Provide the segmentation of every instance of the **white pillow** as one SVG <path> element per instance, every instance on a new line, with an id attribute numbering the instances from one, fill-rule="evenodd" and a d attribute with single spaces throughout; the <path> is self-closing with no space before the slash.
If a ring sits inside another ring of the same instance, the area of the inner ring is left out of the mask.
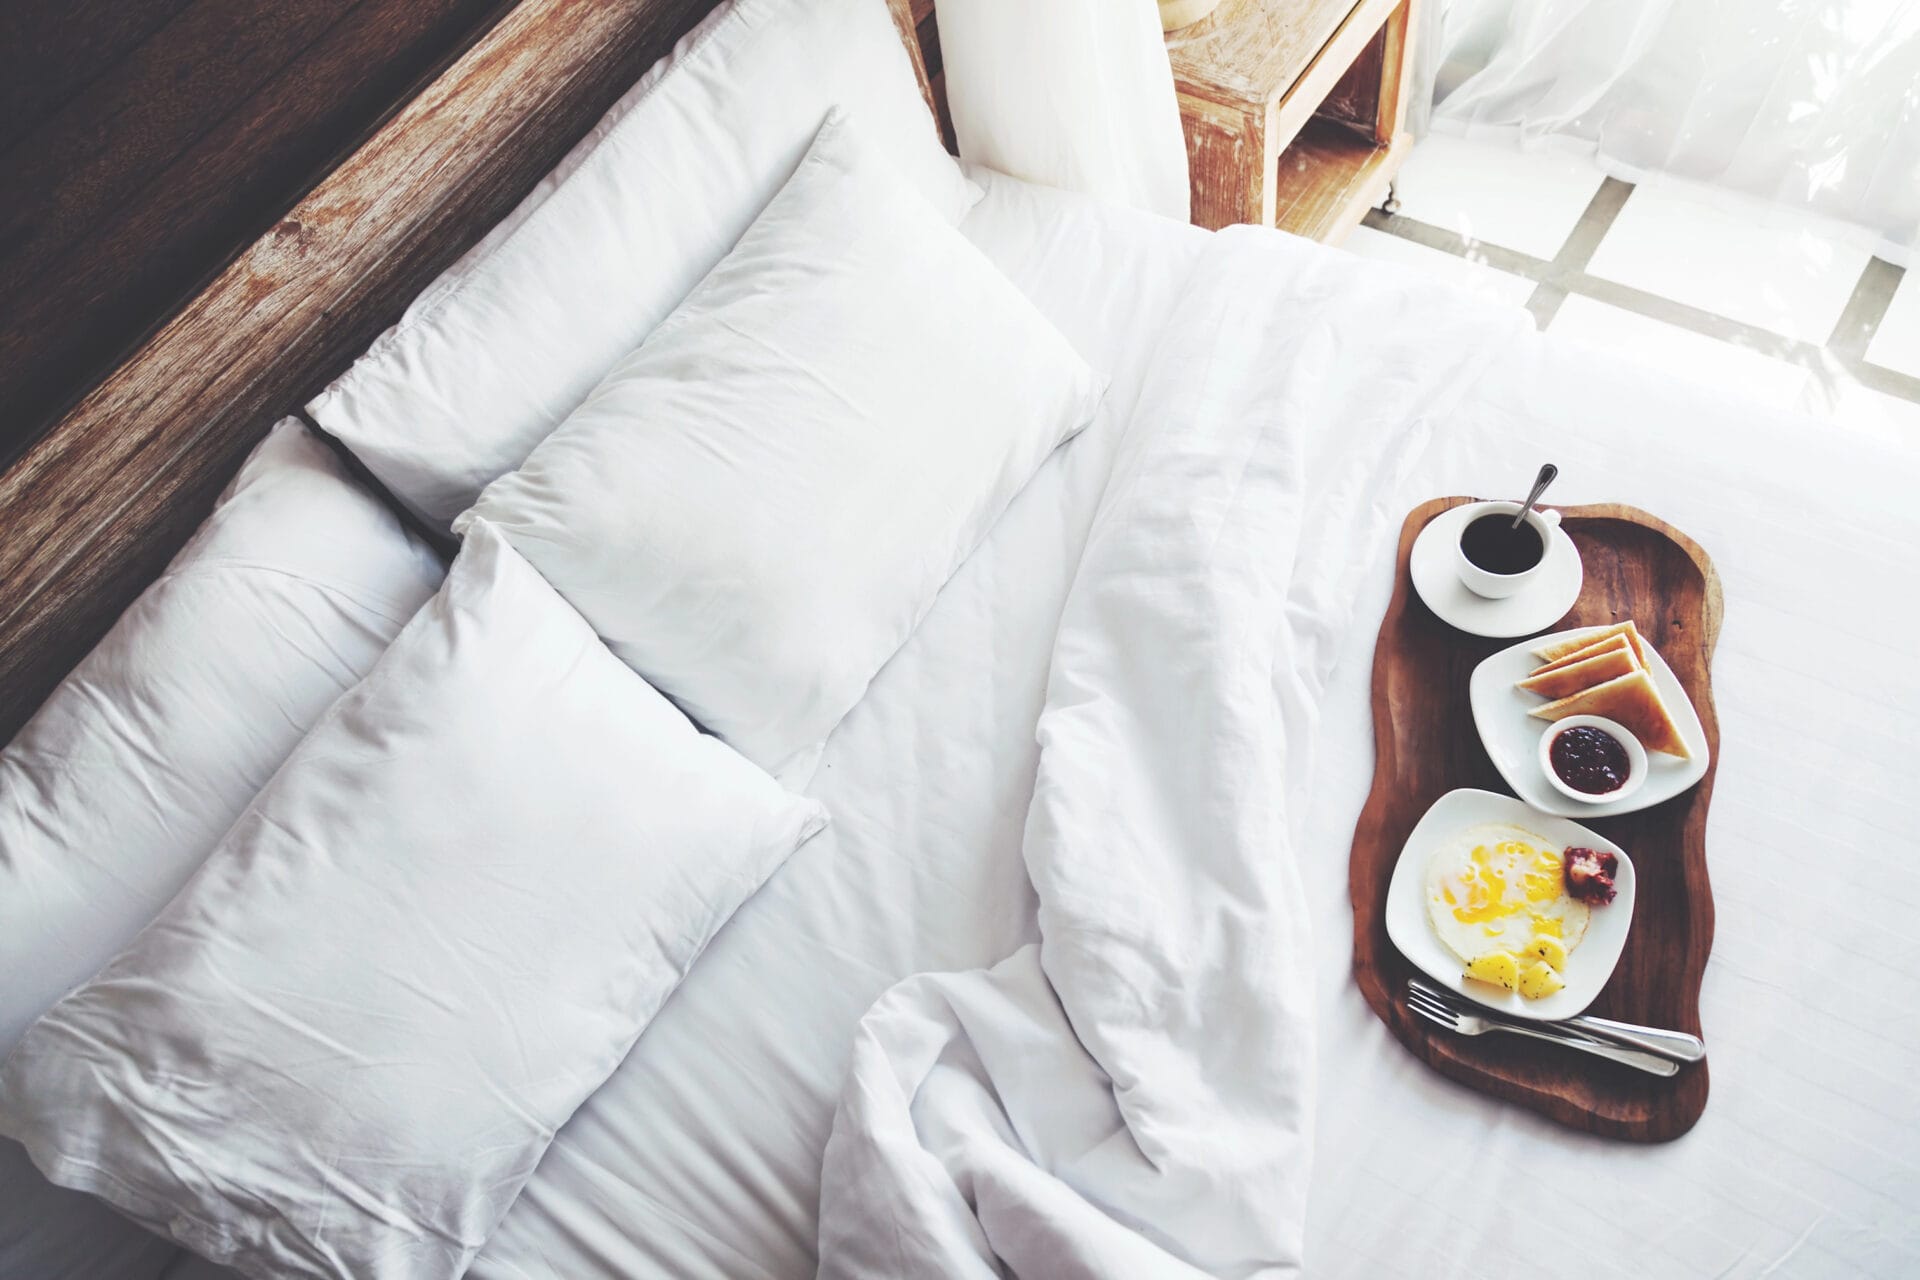
<path id="1" fill-rule="evenodd" d="M 256 448 L 195 536 L 0 754 L 0 991 L 0 1056 L 10 1049 L 30 1022 L 119 951 L 176 893 L 306 732 L 340 694 L 360 680 L 445 577 L 436 554 L 406 533 L 386 506 L 348 479 L 333 453 L 294 419 L 286 419 Z"/>
<path id="2" fill-rule="evenodd" d="M 703 724 L 770 771 L 780 771 L 831 731 L 917 624 L 944 583 L 1051 451 L 1091 419 L 1104 384 L 990 262 L 866 147 L 836 111 L 785 188 L 695 292 L 517 471 L 493 483 L 455 528 L 479 517 L 495 523 L 626 661 Z"/>
<path id="3" fill-rule="evenodd" d="M 1017 176 L 1022 180 L 1152 211 L 1185 225 L 1190 219 L 1189 159 L 1178 97 L 1159 14 L 1143 0 L 969 0 L 941 7 L 939 35 L 949 111 L 961 157 L 966 163 Z"/>
<path id="4" fill-rule="evenodd" d="M 0 1056 L 59 997 L 97 971 L 161 910 L 326 708 L 365 673 L 444 577 L 438 557 L 408 535 L 382 504 L 350 480 L 330 450 L 290 418 L 256 447 L 198 532 L 0 754 Z M 12 1143 L 0 1143 L 0 1276 L 154 1275 L 175 1251 L 84 1197 L 49 1187 Z"/>
<path id="5" fill-rule="evenodd" d="M 89 1191 L 213 1260 L 255 1276 L 458 1277 L 518 1192 L 557 1128 L 609 1074 L 709 940 L 738 906 L 826 818 L 690 723 L 603 648 L 583 621 L 489 528 L 474 528 L 439 595 L 411 622 L 365 680 L 332 707 L 220 843 L 188 887 L 106 970 L 35 1023 L 0 1071 L 0 1129 L 17 1137 L 54 1181 Z"/>
<path id="6" fill-rule="evenodd" d="M 392 491 L 434 525 L 449 523 L 495 477 L 513 469 L 722 257 L 793 170 L 830 105 L 843 103 L 865 121 L 887 162 L 956 224 L 978 194 L 942 147 L 885 0 L 736 0 L 720 7 L 639 82 L 509 220 L 439 279 L 357 363 L 307 407 L 317 422 L 349 446 Z"/>

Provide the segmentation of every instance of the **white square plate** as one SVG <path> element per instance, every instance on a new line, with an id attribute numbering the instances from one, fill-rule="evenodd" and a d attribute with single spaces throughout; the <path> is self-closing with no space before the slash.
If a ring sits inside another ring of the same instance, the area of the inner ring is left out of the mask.
<path id="1" fill-rule="evenodd" d="M 1489 756 L 1515 794 L 1537 810 L 1566 817 L 1597 818 L 1640 810 L 1670 799 L 1698 783 L 1708 770 L 1710 751 L 1704 728 L 1687 694 L 1672 671 L 1650 642 L 1645 645 L 1652 679 L 1693 758 L 1686 760 L 1649 750 L 1646 782 L 1625 799 L 1595 803 L 1576 801 L 1553 787 L 1539 766 L 1539 741 L 1550 723 L 1529 714 L 1544 701 L 1515 686 L 1541 664 L 1531 651 L 1552 641 L 1598 632 L 1604 628 L 1591 627 L 1531 638 L 1491 655 L 1476 667 L 1470 679 L 1470 703 L 1477 730 Z"/>
<path id="2" fill-rule="evenodd" d="M 1411 832 L 1396 864 L 1386 900 L 1385 921 L 1390 939 L 1407 959 L 1444 987 L 1509 1017 L 1538 1020 L 1560 1020 L 1579 1014 L 1600 994 L 1616 967 L 1630 928 L 1636 893 L 1636 874 L 1626 851 L 1576 822 L 1539 813 L 1514 798 L 1476 789 L 1457 789 L 1439 798 Z M 1425 890 L 1427 863 L 1440 844 L 1460 830 L 1484 823 L 1504 823 L 1524 828 L 1560 848 L 1585 847 L 1614 853 L 1620 861 L 1615 877 L 1616 897 L 1611 904 L 1593 907 L 1586 935 L 1567 958 L 1564 989 L 1538 1001 L 1463 978 L 1464 963 L 1443 944 L 1428 920 Z"/>

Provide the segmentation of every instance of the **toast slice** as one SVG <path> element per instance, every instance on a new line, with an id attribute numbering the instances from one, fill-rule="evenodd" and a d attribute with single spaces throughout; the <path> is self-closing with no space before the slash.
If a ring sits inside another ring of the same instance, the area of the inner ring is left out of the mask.
<path id="1" fill-rule="evenodd" d="M 1629 619 L 1600 631 L 1571 639 L 1553 641 L 1534 649 L 1534 655 L 1549 664 L 1612 636 L 1625 634 L 1642 667 L 1649 665 L 1644 644 L 1633 621 Z"/>
<path id="2" fill-rule="evenodd" d="M 1550 699 L 1559 699 L 1641 669 L 1629 645 L 1622 638 L 1616 647 L 1580 661 L 1567 661 L 1536 673 L 1517 683 L 1517 687 Z"/>
<path id="3" fill-rule="evenodd" d="M 1641 665 L 1625 633 L 1618 633 L 1570 653 L 1565 656 L 1536 668 L 1529 674 L 1536 676 L 1550 672 L 1612 652 L 1623 652 L 1635 658 L 1635 665 Z"/>
<path id="4" fill-rule="evenodd" d="M 1691 758 L 1677 726 L 1645 669 L 1642 668 L 1532 709 L 1529 714 L 1550 721 L 1557 721 L 1573 715 L 1590 714 L 1614 720 L 1632 731 L 1647 749 L 1687 759 Z"/>

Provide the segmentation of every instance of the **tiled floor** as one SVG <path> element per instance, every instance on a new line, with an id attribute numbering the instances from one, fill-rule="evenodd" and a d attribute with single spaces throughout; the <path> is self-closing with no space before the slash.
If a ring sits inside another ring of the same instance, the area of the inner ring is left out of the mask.
<path id="1" fill-rule="evenodd" d="M 1404 216 L 1476 241 L 1495 244 L 1544 260 L 1552 260 L 1575 227 L 1601 183 L 1601 173 L 1582 160 L 1549 152 L 1523 153 L 1515 149 L 1483 146 L 1441 135 L 1431 135 L 1418 144 L 1396 185 Z"/>
<path id="2" fill-rule="evenodd" d="M 1363 226 L 1350 233 L 1346 247 L 1365 256 L 1407 264 L 1445 277 L 1460 287 L 1479 295 L 1525 306 L 1535 289 L 1534 283 L 1524 277 L 1492 268 L 1468 256 L 1457 255 L 1423 245 L 1413 240 Z"/>
<path id="3" fill-rule="evenodd" d="M 1869 361 L 1920 379 L 1920 281 L 1914 281 L 1898 289 L 1879 324 L 1877 332 L 1866 348 L 1866 357 Z"/>
<path id="4" fill-rule="evenodd" d="M 1431 270 L 1478 294 L 1525 304 L 1543 329 L 1618 349 L 1683 376 L 1709 380 L 1875 434 L 1920 441 L 1920 278 L 1843 243 L 1827 224 L 1718 192 L 1665 181 L 1638 186 L 1607 178 L 1587 160 L 1555 151 L 1529 152 L 1433 135 L 1415 146 L 1396 183 L 1396 212 L 1374 211 L 1346 244 L 1352 252 Z"/>
<path id="5" fill-rule="evenodd" d="M 1550 326 L 1551 331 L 1593 344 L 1630 350 L 1649 363 L 1680 376 L 1740 387 L 1749 394 L 1773 403 L 1793 403 L 1800 397 L 1808 375 L 1804 369 L 1745 347 L 1650 318 L 1576 293 L 1562 303 Z"/>
<path id="6" fill-rule="evenodd" d="M 1865 252 L 1845 248 L 1813 231 L 1788 225 L 1765 225 L 1726 208 L 1708 205 L 1679 191 L 1643 186 L 1635 189 L 1607 230 L 1587 268 L 1591 275 L 1672 300 L 1804 343 L 1823 344 L 1839 320 L 1869 259 Z"/>

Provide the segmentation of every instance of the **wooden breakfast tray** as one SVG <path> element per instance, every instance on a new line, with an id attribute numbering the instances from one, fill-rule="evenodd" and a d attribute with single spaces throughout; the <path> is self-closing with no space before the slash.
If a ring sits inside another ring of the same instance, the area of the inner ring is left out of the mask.
<path id="1" fill-rule="evenodd" d="M 1387 939 L 1384 908 L 1392 869 L 1412 828 L 1437 797 L 1466 786 L 1511 794 L 1479 740 L 1468 701 L 1469 674 L 1482 659 L 1517 640 L 1473 637 L 1446 626 L 1421 602 L 1410 581 L 1409 557 L 1416 536 L 1433 516 L 1474 499 L 1459 497 L 1430 500 L 1408 514 L 1399 540 L 1395 591 L 1379 632 L 1373 680 L 1376 769 L 1371 792 L 1356 828 L 1349 869 L 1355 920 L 1354 976 L 1369 1005 L 1404 1045 L 1438 1071 L 1477 1090 L 1530 1107 L 1569 1127 L 1633 1141 L 1669 1141 L 1690 1129 L 1704 1109 L 1708 1093 L 1707 1062 L 1684 1066 L 1675 1077 L 1660 1078 L 1574 1051 L 1506 1035 L 1457 1036 L 1414 1016 L 1404 1006 L 1405 981 L 1416 972 Z M 1632 618 L 1673 669 L 1699 714 L 1711 749 L 1711 765 L 1701 783 L 1676 798 L 1634 813 L 1583 821 L 1630 852 L 1638 879 L 1635 919 L 1617 969 L 1588 1013 L 1700 1034 L 1698 994 L 1712 939 L 1714 915 L 1705 859 L 1704 828 L 1719 755 L 1719 736 L 1708 669 L 1723 613 L 1720 583 L 1707 553 L 1680 532 L 1633 506 L 1595 505 L 1562 508 L 1563 526 L 1582 555 L 1585 582 L 1575 606 L 1550 632 Z"/>

